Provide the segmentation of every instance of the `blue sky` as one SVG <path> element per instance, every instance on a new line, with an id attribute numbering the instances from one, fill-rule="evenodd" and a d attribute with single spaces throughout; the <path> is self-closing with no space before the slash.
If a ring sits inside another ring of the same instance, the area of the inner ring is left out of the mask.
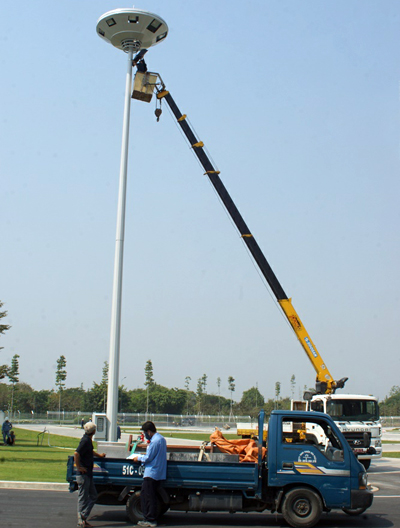
<path id="1" fill-rule="evenodd" d="M 221 172 L 221 177 L 303 321 L 335 379 L 348 376 L 347 392 L 369 393 L 383 398 L 399 380 L 399 153 L 400 5 L 394 1 L 210 1 L 144 1 L 134 6 L 161 15 L 170 27 L 166 41 L 148 51 L 148 69 L 159 72 L 182 112 L 186 114 Z M 119 168 L 126 67 L 126 56 L 100 39 L 95 30 L 98 18 L 107 10 L 133 6 L 110 1 L 60 1 L 52 5 L 40 0 L 2 6 L 4 24 L 1 37 L 0 218 L 1 223 L 0 294 L 12 327 L 1 339 L 0 364 L 10 362 L 13 355 L 20 354 L 20 379 L 38 389 L 54 387 L 56 359 L 62 354 L 67 358 L 67 386 L 89 386 L 100 380 L 103 363 L 108 359 Z M 132 104 L 125 245 L 120 379 L 128 389 L 143 386 L 145 361 L 152 359 L 157 383 L 183 388 L 185 376 L 192 377 L 191 389 L 205 372 L 208 376 L 207 392 L 217 392 L 217 377 L 222 377 L 221 392 L 228 396 L 228 375 L 236 378 L 236 396 L 257 383 L 264 397 L 273 397 L 276 380 L 282 383 L 282 394 L 290 395 L 290 377 L 295 373 L 298 389 L 314 385 L 314 371 L 252 263 L 238 235 L 166 107 L 158 124 L 154 116 L 155 103 L 136 102 Z"/>

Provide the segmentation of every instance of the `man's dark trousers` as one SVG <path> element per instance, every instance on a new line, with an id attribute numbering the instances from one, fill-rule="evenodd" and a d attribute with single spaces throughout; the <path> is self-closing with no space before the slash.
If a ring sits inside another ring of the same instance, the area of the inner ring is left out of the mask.
<path id="1" fill-rule="evenodd" d="M 157 489 L 159 481 L 153 479 L 149 477 L 145 477 L 142 484 L 141 491 L 141 502 L 142 512 L 145 520 L 153 522 L 156 521 L 157 513 Z"/>

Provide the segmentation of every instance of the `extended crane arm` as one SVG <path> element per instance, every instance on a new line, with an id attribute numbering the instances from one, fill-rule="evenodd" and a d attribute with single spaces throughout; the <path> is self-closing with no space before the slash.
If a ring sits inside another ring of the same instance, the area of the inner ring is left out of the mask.
<path id="1" fill-rule="evenodd" d="M 338 381 L 334 380 L 292 305 L 291 301 L 286 294 L 255 239 L 225 187 L 219 176 L 219 172 L 213 166 L 204 149 L 204 144 L 195 135 L 188 122 L 185 115 L 181 113 L 170 93 L 166 89 L 161 77 L 157 74 L 160 82 L 155 85 L 158 100 L 165 100 L 175 117 L 216 191 L 233 221 L 261 272 L 271 289 L 313 366 L 317 374 L 316 383 L 316 389 L 318 393 L 334 393 L 337 388 L 342 388 L 347 378 Z"/>

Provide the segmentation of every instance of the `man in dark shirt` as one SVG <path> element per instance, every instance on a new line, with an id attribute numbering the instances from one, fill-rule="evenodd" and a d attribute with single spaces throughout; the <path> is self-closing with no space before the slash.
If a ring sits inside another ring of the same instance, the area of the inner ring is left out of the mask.
<path id="1" fill-rule="evenodd" d="M 93 450 L 92 438 L 96 431 L 95 423 L 87 422 L 84 426 L 85 433 L 80 442 L 74 454 L 74 459 L 77 471 L 78 495 L 78 527 L 84 528 L 92 526 L 87 519 L 97 499 L 97 492 L 93 480 L 93 462 L 94 456 L 99 457 L 106 457 L 105 453 L 99 454 Z"/>
<path id="2" fill-rule="evenodd" d="M 7 445 L 7 441 L 9 436 L 9 434 L 12 428 L 12 424 L 7 417 L 2 426 L 3 441 L 4 445 Z"/>

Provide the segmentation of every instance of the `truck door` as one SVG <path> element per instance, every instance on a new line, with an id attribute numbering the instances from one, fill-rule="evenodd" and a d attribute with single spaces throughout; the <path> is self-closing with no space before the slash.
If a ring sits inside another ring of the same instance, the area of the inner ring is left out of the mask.
<path id="1" fill-rule="evenodd" d="M 327 507 L 340 507 L 350 503 L 350 463 L 348 450 L 344 448 L 338 435 L 324 418 L 316 417 L 288 416 L 283 417 L 277 432 L 276 471 L 276 481 L 274 485 L 283 486 L 291 484 L 312 486 L 320 491 Z"/>

